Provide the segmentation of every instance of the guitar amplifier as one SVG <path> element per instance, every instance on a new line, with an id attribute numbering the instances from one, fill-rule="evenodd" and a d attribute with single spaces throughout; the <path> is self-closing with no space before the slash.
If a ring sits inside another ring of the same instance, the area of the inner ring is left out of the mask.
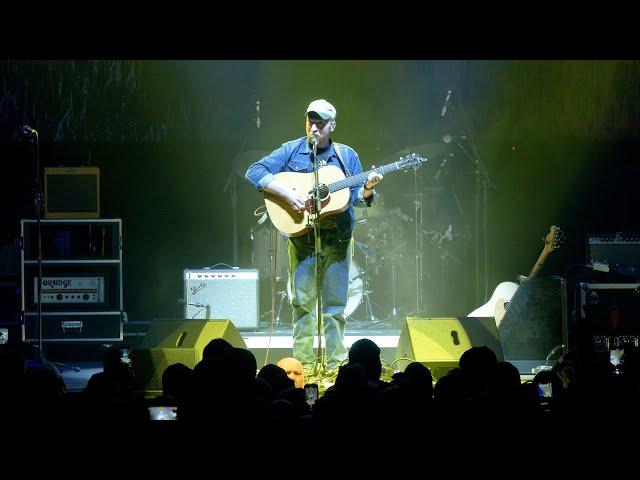
<path id="1" fill-rule="evenodd" d="M 617 265 L 640 266 L 640 234 L 631 234 L 619 232 L 615 233 L 593 234 L 587 235 L 587 263 L 603 263 L 609 265 Z"/>
<path id="2" fill-rule="evenodd" d="M 637 348 L 640 337 L 640 283 L 584 283 L 579 283 L 580 299 L 579 320 L 577 327 L 581 347 L 590 348 L 601 351 L 620 348 L 625 344 L 634 344 Z"/>
<path id="3" fill-rule="evenodd" d="M 185 319 L 229 319 L 237 329 L 249 329 L 258 327 L 259 313 L 259 271 L 255 269 L 185 269 L 183 274 L 184 290 Z"/>
<path id="4" fill-rule="evenodd" d="M 44 184 L 45 194 L 45 219 L 66 218 L 100 218 L 100 173 L 98 167 L 82 167 L 74 168 L 54 167 L 45 169 L 45 180 Z"/>

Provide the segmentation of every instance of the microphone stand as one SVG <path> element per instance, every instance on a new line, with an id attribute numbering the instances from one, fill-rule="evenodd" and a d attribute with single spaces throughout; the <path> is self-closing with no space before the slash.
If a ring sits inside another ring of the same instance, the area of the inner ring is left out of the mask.
<path id="1" fill-rule="evenodd" d="M 238 201 L 236 187 L 236 182 L 235 173 L 232 167 L 227 180 L 227 182 L 223 190 L 225 191 L 229 191 L 231 199 L 232 211 L 232 230 L 233 242 L 232 249 L 233 265 L 238 266 L 238 239 L 237 216 L 237 205 Z"/>
<path id="2" fill-rule="evenodd" d="M 37 242 L 37 260 L 38 282 L 37 322 L 38 326 L 38 352 L 41 360 L 44 359 L 42 339 L 43 337 L 42 312 L 42 303 L 43 297 L 42 293 L 43 279 L 42 236 L 41 222 L 42 210 L 42 186 L 40 170 L 39 141 L 37 130 L 30 130 L 29 133 L 31 135 L 30 140 L 35 143 L 34 150 L 36 163 L 35 182 L 35 198 L 36 220 Z"/>
<path id="3" fill-rule="evenodd" d="M 323 320 L 322 315 L 322 282 L 320 273 L 320 262 L 319 258 L 321 251 L 321 244 L 319 222 L 320 224 L 320 209 L 321 205 L 319 175 L 318 174 L 319 167 L 317 159 L 317 140 L 314 136 L 312 143 L 312 157 L 314 173 L 314 183 L 313 192 L 314 212 L 309 216 L 309 220 L 313 225 L 315 262 L 314 266 L 316 293 L 317 298 L 316 307 L 317 322 L 318 342 L 316 361 L 314 368 L 314 372 L 317 376 L 325 365 L 322 343 L 322 324 Z"/>
<path id="4" fill-rule="evenodd" d="M 474 167 L 473 173 L 476 179 L 475 192 L 475 237 L 474 241 L 475 259 L 475 281 L 476 295 L 475 302 L 478 302 L 480 298 L 480 235 L 482 235 L 483 247 L 484 291 L 483 302 L 487 301 L 488 293 L 488 254 L 487 231 L 487 192 L 488 188 L 496 189 L 495 185 L 490 178 L 487 170 L 481 160 L 473 141 L 470 138 L 470 144 L 473 150 L 473 156 L 469 153 L 456 138 L 456 144 L 460 149 L 471 161 Z M 463 121 L 466 125 L 467 130 L 469 130 L 469 120 L 460 102 L 459 96 L 458 98 L 458 106 L 463 113 Z M 480 217 L 481 202 L 480 197 L 482 194 L 482 220 Z M 458 137 L 465 139 L 469 135 Z"/>
<path id="5" fill-rule="evenodd" d="M 495 185 L 490 178 L 487 170 L 480 158 L 474 145 L 472 144 L 474 155 L 470 154 L 457 139 L 456 144 L 461 151 L 469 158 L 474 167 L 474 174 L 476 179 L 475 198 L 475 237 L 474 244 L 476 263 L 476 302 L 480 299 L 479 263 L 480 259 L 480 233 L 482 234 L 483 244 L 484 293 L 481 301 L 486 301 L 488 296 L 488 255 L 487 232 L 487 192 L 488 188 L 496 189 Z M 482 194 L 482 221 L 480 221 L 480 197 Z M 482 232 L 479 231 L 482 224 Z"/>
<path id="6" fill-rule="evenodd" d="M 38 328 L 38 355 L 37 362 L 52 369 L 58 378 L 62 378 L 58 367 L 67 367 L 65 364 L 53 361 L 47 361 L 44 353 L 43 340 L 43 326 L 42 313 L 43 296 L 42 292 L 43 288 L 43 264 L 42 241 L 42 203 L 43 193 L 41 175 L 39 148 L 39 138 L 37 130 L 25 126 L 23 133 L 30 135 L 30 141 L 34 142 L 35 170 L 34 202 L 36 213 L 37 251 L 38 298 L 37 305 L 36 316 Z M 76 372 L 81 370 L 77 367 L 68 367 Z"/>

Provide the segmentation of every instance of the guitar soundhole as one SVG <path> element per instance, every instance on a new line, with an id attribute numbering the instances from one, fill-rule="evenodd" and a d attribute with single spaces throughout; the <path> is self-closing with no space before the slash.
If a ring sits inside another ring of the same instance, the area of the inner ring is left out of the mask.
<path id="1" fill-rule="evenodd" d="M 453 329 L 450 333 L 452 340 L 454 345 L 459 345 L 460 343 L 459 339 L 458 332 L 454 330 Z"/>

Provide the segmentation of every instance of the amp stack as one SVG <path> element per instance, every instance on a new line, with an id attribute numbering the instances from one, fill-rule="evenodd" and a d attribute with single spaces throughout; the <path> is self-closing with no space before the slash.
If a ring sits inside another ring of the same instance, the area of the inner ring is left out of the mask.
<path id="1" fill-rule="evenodd" d="M 595 272 L 606 272 L 606 276 L 595 276 L 579 283 L 577 295 L 578 316 L 577 333 L 579 343 L 601 352 L 623 350 L 626 345 L 639 346 L 640 328 L 640 234 L 620 232 L 613 233 L 592 233 L 587 236 L 587 262 Z"/>
<path id="2" fill-rule="evenodd" d="M 21 305 L 22 337 L 24 341 L 67 342 L 96 342 L 121 341 L 123 337 L 122 236 L 121 219 L 41 219 L 39 229 L 37 220 L 23 219 L 21 225 Z M 40 229 L 42 278 L 39 278 L 38 245 L 38 230 Z M 42 300 L 41 315 L 41 326 L 38 320 L 38 303 Z"/>

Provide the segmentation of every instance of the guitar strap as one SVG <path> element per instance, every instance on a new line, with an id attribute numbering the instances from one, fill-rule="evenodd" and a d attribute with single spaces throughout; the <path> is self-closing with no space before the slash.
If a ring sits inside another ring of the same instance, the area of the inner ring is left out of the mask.
<path id="1" fill-rule="evenodd" d="M 332 141 L 333 146 L 335 151 L 343 170 L 345 173 L 346 177 L 348 177 L 352 176 L 348 169 L 346 168 L 338 143 L 334 141 Z"/>

